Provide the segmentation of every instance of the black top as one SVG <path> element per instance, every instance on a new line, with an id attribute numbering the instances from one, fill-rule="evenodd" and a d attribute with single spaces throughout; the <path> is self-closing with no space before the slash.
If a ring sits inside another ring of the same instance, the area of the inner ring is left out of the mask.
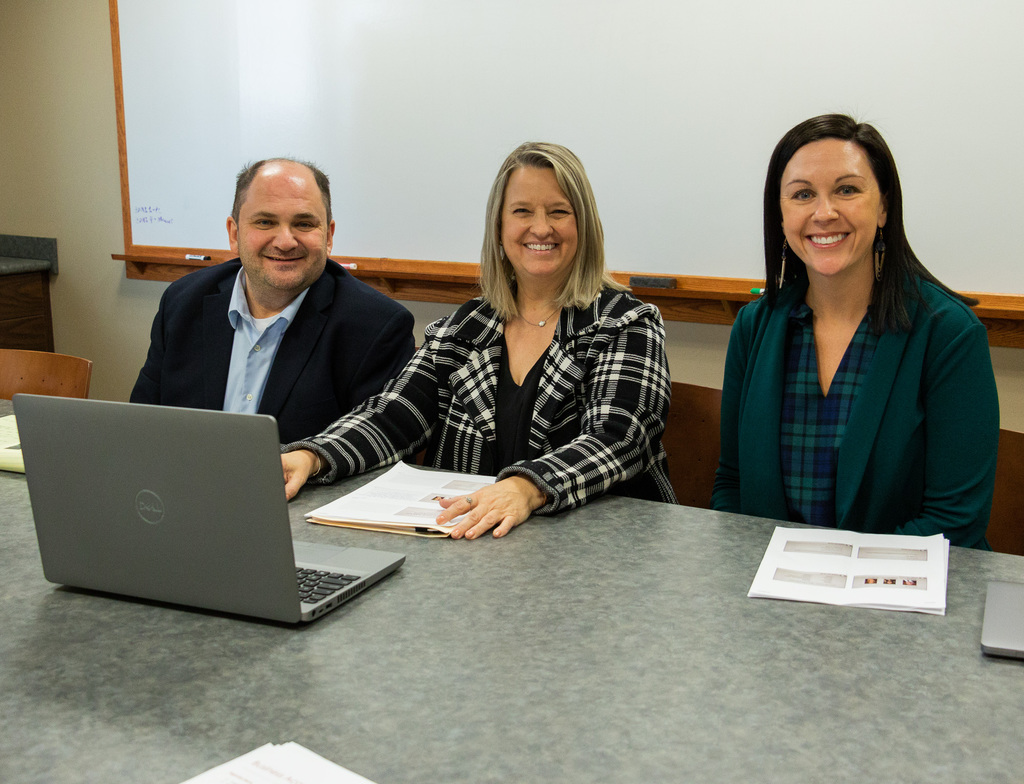
<path id="1" fill-rule="evenodd" d="M 495 422 L 496 435 L 495 456 L 495 473 L 518 461 L 529 459 L 529 437 L 544 356 L 540 357 L 527 374 L 521 386 L 514 381 L 510 371 L 507 346 L 503 336 L 501 340 L 502 349 L 496 399 Z"/>

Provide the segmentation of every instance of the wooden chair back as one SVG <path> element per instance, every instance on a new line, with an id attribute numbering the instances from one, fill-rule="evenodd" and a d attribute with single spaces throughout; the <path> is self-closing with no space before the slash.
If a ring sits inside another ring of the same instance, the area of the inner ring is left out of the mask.
<path id="1" fill-rule="evenodd" d="M 11 399 L 15 392 L 81 398 L 88 397 L 93 361 L 69 355 L 38 351 L 14 349 L 0 349 L 0 399 Z"/>
<path id="2" fill-rule="evenodd" d="M 662 442 L 667 454 L 670 479 L 679 504 L 709 509 L 719 457 L 721 390 L 673 381 L 671 405 Z"/>
<path id="3" fill-rule="evenodd" d="M 1024 433 L 1003 429 L 1000 432 L 993 504 L 986 536 L 994 551 L 1024 556 L 1024 479 Z"/>

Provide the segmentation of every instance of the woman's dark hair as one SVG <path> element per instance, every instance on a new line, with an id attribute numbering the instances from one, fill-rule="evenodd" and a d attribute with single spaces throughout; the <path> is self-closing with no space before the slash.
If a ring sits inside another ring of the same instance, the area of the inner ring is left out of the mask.
<path id="1" fill-rule="evenodd" d="M 907 297 L 921 298 L 916 279 L 926 280 L 972 306 L 978 302 L 952 291 L 933 276 L 923 265 L 910 247 L 904 228 L 901 186 L 892 153 L 879 132 L 871 124 L 859 123 L 847 115 L 827 114 L 806 120 L 788 131 L 777 144 L 770 159 L 764 190 L 764 234 L 766 293 L 768 304 L 773 306 L 779 293 L 779 278 L 784 235 L 780 199 L 782 175 L 791 158 L 803 145 L 829 138 L 854 142 L 865 152 L 886 206 L 887 218 L 883 232 L 886 251 L 880 280 L 875 283 L 872 293 L 872 323 L 876 333 L 909 330 L 910 321 L 907 311 Z M 804 263 L 790 248 L 787 257 L 785 282 L 806 274 Z"/>

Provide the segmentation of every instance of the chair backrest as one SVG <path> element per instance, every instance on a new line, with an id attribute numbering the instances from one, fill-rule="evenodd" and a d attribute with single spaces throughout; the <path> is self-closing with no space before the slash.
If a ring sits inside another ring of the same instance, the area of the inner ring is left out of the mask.
<path id="1" fill-rule="evenodd" d="M 680 504 L 709 509 L 719 457 L 721 390 L 673 381 L 671 405 L 662 442 L 668 456 L 670 481 Z"/>
<path id="2" fill-rule="evenodd" d="M 13 349 L 0 349 L 0 399 L 11 399 L 15 392 L 79 398 L 88 398 L 93 361 L 73 356 L 48 352 Z"/>
<path id="3" fill-rule="evenodd" d="M 995 551 L 1024 556 L 1024 433 L 1004 429 L 1000 431 L 995 486 L 992 509 L 986 536 L 990 545 Z"/>

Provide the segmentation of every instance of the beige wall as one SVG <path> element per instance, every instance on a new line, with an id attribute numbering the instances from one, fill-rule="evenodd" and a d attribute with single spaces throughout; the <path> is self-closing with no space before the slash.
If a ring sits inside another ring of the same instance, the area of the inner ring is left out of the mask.
<path id="1" fill-rule="evenodd" d="M 57 237 L 61 273 L 53 279 L 52 292 L 56 350 L 94 359 L 93 398 L 126 399 L 148 347 L 148 330 L 164 285 L 125 279 L 124 267 L 109 256 L 123 251 L 115 114 L 107 0 L 0 0 L 0 233 Z M 729 328 L 695 324 L 667 324 L 669 358 L 674 379 L 720 387 Z M 1024 431 L 1024 350 L 996 348 L 993 353 L 1004 427 Z M 407 303 L 416 316 L 419 336 L 427 322 L 450 311 L 450 307 L 431 303 Z"/>

